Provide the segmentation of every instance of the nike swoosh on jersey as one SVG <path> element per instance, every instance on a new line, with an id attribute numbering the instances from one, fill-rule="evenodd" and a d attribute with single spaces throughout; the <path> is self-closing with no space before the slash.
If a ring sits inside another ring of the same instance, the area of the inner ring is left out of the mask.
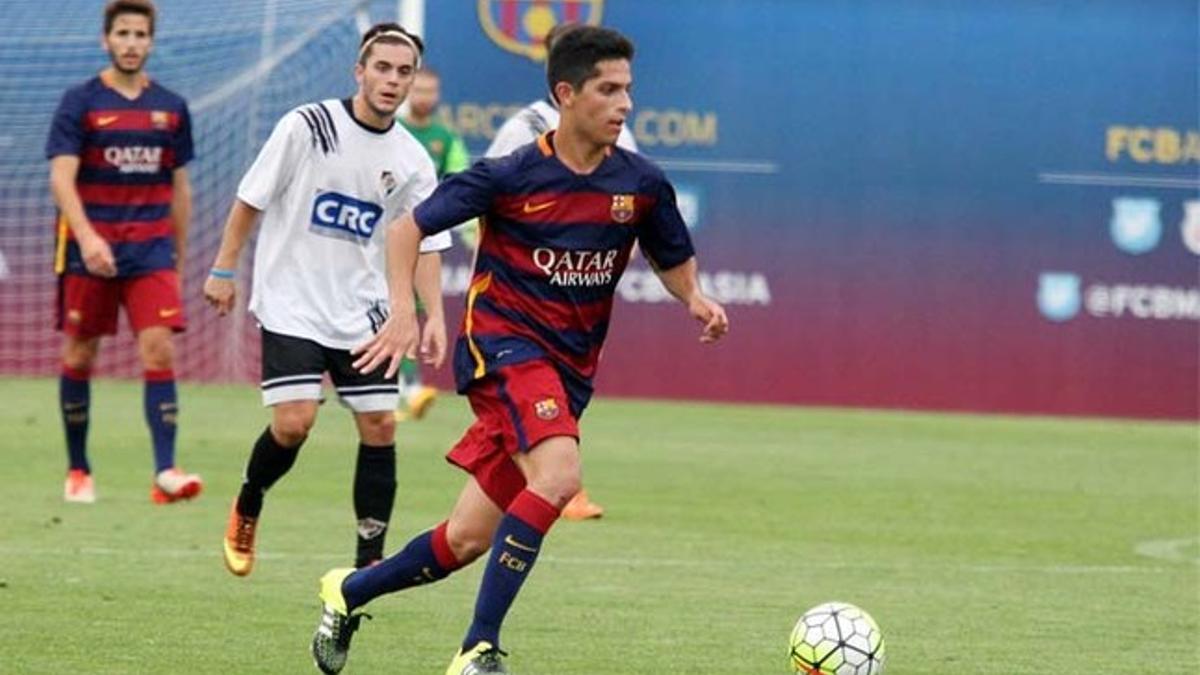
<path id="1" fill-rule="evenodd" d="M 109 116 L 102 116 L 97 118 L 96 121 L 97 126 L 101 127 L 106 126 L 118 120 L 120 116 L 114 115 Z"/>
<path id="2" fill-rule="evenodd" d="M 533 204 L 527 201 L 524 205 L 523 210 L 524 214 L 530 214 L 539 212 L 549 208 L 555 204 L 557 200 L 552 200 L 539 204 Z"/>
<path id="3" fill-rule="evenodd" d="M 180 310 L 179 308 L 167 308 L 161 309 L 158 312 L 160 318 L 168 318 L 179 314 Z"/>
<path id="4" fill-rule="evenodd" d="M 514 539 L 511 534 L 506 536 L 505 543 L 519 549 L 527 552 L 536 553 L 538 549 L 521 543 Z"/>

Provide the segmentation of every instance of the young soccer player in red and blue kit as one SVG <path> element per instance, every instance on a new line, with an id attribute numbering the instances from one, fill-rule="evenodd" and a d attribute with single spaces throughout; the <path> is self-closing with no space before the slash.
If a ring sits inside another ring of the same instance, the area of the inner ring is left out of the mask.
<path id="1" fill-rule="evenodd" d="M 448 520 L 417 536 L 399 553 L 368 569 L 333 569 L 321 579 L 322 616 L 311 645 L 320 670 L 333 674 L 343 668 L 362 605 L 381 595 L 441 579 L 489 551 L 472 623 L 446 675 L 506 673 L 499 638 L 501 623 L 536 561 L 545 536 L 581 483 L 578 421 L 592 394 L 592 381 L 610 317 L 615 287 L 636 240 L 670 292 L 704 325 L 700 340 L 714 342 L 729 329 L 724 310 L 700 292 L 692 244 L 677 208 L 672 187 L 658 168 L 637 154 L 613 147 L 632 104 L 630 96 L 632 43 L 611 29 L 583 26 L 556 39 L 549 56 L 548 80 L 562 113 L 559 127 L 504 158 L 485 160 L 443 182 L 428 200 L 389 227 L 392 315 L 378 334 L 360 348 L 356 366 L 366 371 L 387 362 L 392 372 L 418 342 L 412 282 L 420 239 L 480 215 L 483 232 L 454 359 L 458 389 L 468 397 L 477 419 L 447 457 L 470 475 Z"/>
<path id="2" fill-rule="evenodd" d="M 64 333 L 60 401 L 68 448 L 69 468 L 63 496 L 67 501 L 89 503 L 96 499 L 86 447 L 90 402 L 90 374 L 102 336 L 116 334 L 119 307 L 123 306 L 136 336 L 145 378 L 144 407 L 154 449 L 155 473 L 151 489 L 152 501 L 164 503 L 195 497 L 203 487 L 199 477 L 179 470 L 175 464 L 177 401 L 173 367 L 172 332 L 184 329 L 179 279 L 191 206 L 186 165 L 193 157 L 189 111 L 183 98 L 149 79 L 142 70 L 153 43 L 155 8 L 149 0 L 111 0 L 104 9 L 104 43 L 112 65 L 64 94 L 52 123 L 45 151 L 51 165 L 50 185 L 59 210 L 55 272 L 60 275 L 58 328 Z"/>

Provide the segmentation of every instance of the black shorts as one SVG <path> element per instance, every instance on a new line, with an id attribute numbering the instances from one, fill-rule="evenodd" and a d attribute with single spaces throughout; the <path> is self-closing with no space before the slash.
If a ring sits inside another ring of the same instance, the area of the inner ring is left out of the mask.
<path id="1" fill-rule="evenodd" d="M 349 351 L 329 348 L 307 339 L 279 334 L 261 329 L 262 353 L 262 397 L 265 407 L 285 402 L 303 400 L 322 400 L 322 388 L 323 374 L 328 372 L 342 403 L 355 412 L 391 411 L 395 409 L 399 401 L 398 375 L 385 380 L 386 363 L 369 374 L 363 375 L 351 366 L 355 359 Z"/>

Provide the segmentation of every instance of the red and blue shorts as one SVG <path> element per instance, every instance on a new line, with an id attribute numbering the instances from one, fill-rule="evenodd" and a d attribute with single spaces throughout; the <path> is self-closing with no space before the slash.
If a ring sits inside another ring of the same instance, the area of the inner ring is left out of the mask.
<path id="1" fill-rule="evenodd" d="M 553 365 L 546 361 L 533 360 L 501 368 L 470 385 L 466 395 L 476 416 L 476 421 L 447 455 L 447 460 L 473 475 L 485 493 L 502 510 L 525 488 L 526 480 L 511 457 L 518 452 L 526 452 L 545 439 L 556 436 L 579 438 L 578 423 L 571 411 L 561 377 Z"/>
<path id="2" fill-rule="evenodd" d="M 66 274 L 60 277 L 57 329 L 73 337 L 88 338 L 116 334 L 119 308 L 124 307 L 132 330 L 136 333 L 153 326 L 165 326 L 176 332 L 184 330 L 185 324 L 177 272 L 173 269 L 163 269 L 139 276 L 123 278 L 105 278 L 86 275 Z"/>

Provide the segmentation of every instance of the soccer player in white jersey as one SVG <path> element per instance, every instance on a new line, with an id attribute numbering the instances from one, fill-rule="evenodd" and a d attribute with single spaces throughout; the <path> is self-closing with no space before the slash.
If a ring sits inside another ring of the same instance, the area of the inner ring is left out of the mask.
<path id="1" fill-rule="evenodd" d="M 485 152 L 485 157 L 494 158 L 506 156 L 522 146 L 532 143 L 545 132 L 558 128 L 560 114 L 552 93 L 545 98 L 529 104 L 504 122 Z M 586 489 L 581 489 L 563 509 L 562 514 L 565 519 L 578 521 L 602 517 L 604 510 L 602 506 L 592 501 Z M 636 153 L 638 148 L 634 137 L 627 124 L 623 124 L 615 145 Z M 545 37 L 546 52 L 549 53 L 555 39 L 579 24 L 566 23 L 555 26 Z"/>
<path id="2" fill-rule="evenodd" d="M 487 149 L 484 156 L 488 158 L 501 157 L 511 153 L 518 148 L 532 142 L 545 131 L 557 128 L 560 114 L 552 99 L 549 97 L 532 102 L 510 117 L 503 123 Z M 634 152 L 638 151 L 636 140 L 627 124 L 623 124 L 617 143 L 618 147 Z"/>
<path id="3" fill-rule="evenodd" d="M 264 213 L 255 251 L 250 309 L 262 328 L 262 401 L 273 410 L 271 422 L 254 444 L 239 495 L 233 502 L 224 539 L 224 561 L 231 573 L 249 575 L 255 559 L 255 536 L 265 492 L 290 469 L 312 426 L 322 399 L 322 374 L 328 373 L 343 405 L 352 410 L 360 439 L 352 497 L 357 519 L 356 567 L 380 560 L 396 491 L 393 411 L 398 403 L 398 382 L 381 368 L 364 375 L 352 368 L 351 349 L 368 341 L 386 319 L 389 306 L 384 226 L 413 208 L 437 187 L 436 171 L 424 147 L 393 118 L 411 86 L 423 49 L 422 41 L 393 22 L 373 26 L 363 37 L 354 73 L 359 89 L 351 99 L 332 99 L 297 107 L 281 119 L 240 184 L 226 224 L 221 245 L 204 289 L 206 299 L 222 316 L 233 308 L 236 290 L 234 279 L 241 249 L 260 213 Z M 427 363 L 441 365 L 446 349 L 439 251 L 449 247 L 451 239 L 446 235 L 423 240 L 416 292 L 427 310 L 420 352 Z"/>

